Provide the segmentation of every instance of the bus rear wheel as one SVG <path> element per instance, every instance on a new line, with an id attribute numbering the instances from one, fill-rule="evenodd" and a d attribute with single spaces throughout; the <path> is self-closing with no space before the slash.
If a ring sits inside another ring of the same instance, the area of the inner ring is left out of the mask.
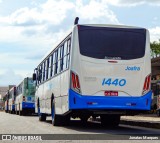
<path id="1" fill-rule="evenodd" d="M 40 113 L 39 116 L 39 121 L 46 121 L 46 115 L 42 113 Z"/>
<path id="2" fill-rule="evenodd" d="M 60 125 L 64 126 L 69 125 L 70 120 L 70 116 L 68 115 L 57 115 L 55 111 L 55 103 L 53 98 L 52 104 L 52 108 L 51 112 L 52 118 L 52 125 L 55 126 L 62 126 Z"/>
<path id="3" fill-rule="evenodd" d="M 22 116 L 23 115 L 23 111 L 20 111 L 19 109 L 19 115 Z"/>
<path id="4" fill-rule="evenodd" d="M 55 114 L 55 103 L 53 98 L 52 105 L 51 115 L 52 117 L 52 125 L 55 126 L 60 126 L 61 124 L 61 117 L 60 116 Z"/>
<path id="5" fill-rule="evenodd" d="M 46 114 L 42 113 L 40 113 L 40 107 L 38 105 L 37 109 L 38 107 L 38 111 L 39 121 L 46 121 Z"/>
<path id="6" fill-rule="evenodd" d="M 120 121 L 120 115 L 102 115 L 100 116 L 101 118 L 101 122 L 102 126 L 109 127 L 117 127 L 119 125 Z"/>
<path id="7" fill-rule="evenodd" d="M 19 105 L 19 115 L 21 116 L 22 115 L 22 111 L 20 109 L 20 102 Z"/>

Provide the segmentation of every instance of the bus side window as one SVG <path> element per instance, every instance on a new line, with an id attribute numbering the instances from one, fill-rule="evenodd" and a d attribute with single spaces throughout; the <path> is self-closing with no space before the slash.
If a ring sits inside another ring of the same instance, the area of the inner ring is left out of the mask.
<path id="1" fill-rule="evenodd" d="M 66 68 L 68 69 L 69 68 L 70 56 L 70 50 L 71 44 L 71 40 L 70 38 L 67 42 L 67 59 Z"/>
<path id="2" fill-rule="evenodd" d="M 64 46 L 64 56 L 67 55 L 67 41 L 65 41 Z"/>
<path id="3" fill-rule="evenodd" d="M 53 75 L 52 73 L 53 71 L 53 52 L 50 57 L 50 79 Z"/>
<path id="4" fill-rule="evenodd" d="M 55 52 L 55 58 L 54 62 L 55 60 L 54 67 L 54 75 L 57 74 L 58 62 L 58 48 Z"/>
<path id="5" fill-rule="evenodd" d="M 38 79 L 38 84 L 42 83 L 41 82 L 42 76 L 41 64 L 39 67 L 39 71 L 37 72 L 39 72 Z"/>
<path id="6" fill-rule="evenodd" d="M 71 53 L 70 52 L 71 43 L 71 39 L 68 39 L 67 44 L 67 54 Z"/>
<path id="7" fill-rule="evenodd" d="M 48 78 L 52 77 L 51 76 L 51 56 L 53 55 L 50 55 L 48 59 Z"/>
<path id="8" fill-rule="evenodd" d="M 45 74 L 45 65 L 46 64 L 42 63 L 42 77 L 41 84 L 44 80 Z"/>
<path id="9" fill-rule="evenodd" d="M 45 63 L 45 80 L 49 79 L 48 78 L 48 74 L 49 64 L 49 58 L 48 58 Z"/>
<path id="10" fill-rule="evenodd" d="M 64 45 L 61 46 L 61 51 L 60 64 L 60 72 L 64 70 L 63 67 L 63 61 L 64 49 Z"/>
<path id="11" fill-rule="evenodd" d="M 37 77 L 36 78 L 36 85 L 38 85 L 39 79 L 38 80 L 39 74 L 39 68 L 38 66 L 36 73 Z"/>
<path id="12" fill-rule="evenodd" d="M 55 59 L 56 55 L 55 57 L 56 53 L 54 51 L 53 55 L 53 59 L 52 70 L 52 76 L 56 75 L 55 74 Z"/>
<path id="13" fill-rule="evenodd" d="M 46 68 L 45 64 L 46 65 L 45 61 L 44 60 L 43 67 L 43 81 L 45 81 L 45 76 Z"/>
<path id="14" fill-rule="evenodd" d="M 63 69 L 64 71 L 67 67 L 66 65 L 67 63 L 67 49 L 68 51 L 67 46 L 67 41 L 65 41 L 64 45 L 64 49 L 63 62 Z"/>
<path id="15" fill-rule="evenodd" d="M 57 65 L 58 65 L 57 69 L 57 73 L 59 73 L 61 69 L 60 65 L 61 57 L 61 47 L 59 47 L 58 50 L 58 59 L 57 63 L 58 61 Z"/>
<path id="16" fill-rule="evenodd" d="M 38 83 L 39 85 L 42 81 L 42 65 L 40 65 L 38 71 L 39 75 L 38 73 Z"/>

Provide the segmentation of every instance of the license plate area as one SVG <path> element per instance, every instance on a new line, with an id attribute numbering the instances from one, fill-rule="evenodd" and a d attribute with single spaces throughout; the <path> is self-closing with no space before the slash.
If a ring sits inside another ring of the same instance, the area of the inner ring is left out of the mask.
<path id="1" fill-rule="evenodd" d="M 105 91 L 104 94 L 106 96 L 118 96 L 118 91 Z"/>

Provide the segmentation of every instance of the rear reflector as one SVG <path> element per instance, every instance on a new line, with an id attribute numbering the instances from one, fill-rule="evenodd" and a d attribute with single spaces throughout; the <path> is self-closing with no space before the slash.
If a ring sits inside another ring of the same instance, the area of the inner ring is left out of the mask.
<path id="1" fill-rule="evenodd" d="M 107 61 L 110 63 L 119 63 L 116 61 Z"/>
<path id="2" fill-rule="evenodd" d="M 99 103 L 95 102 L 87 102 L 88 105 L 97 105 Z"/>

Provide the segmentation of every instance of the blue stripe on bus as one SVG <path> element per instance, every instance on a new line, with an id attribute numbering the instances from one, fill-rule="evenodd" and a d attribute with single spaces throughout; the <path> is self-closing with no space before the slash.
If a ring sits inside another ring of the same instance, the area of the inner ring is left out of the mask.
<path id="1" fill-rule="evenodd" d="M 35 108 L 35 103 L 26 102 L 22 102 L 22 107 L 23 109 L 26 108 L 30 108 L 28 109 Z"/>
<path id="2" fill-rule="evenodd" d="M 150 110 L 151 104 L 151 99 L 152 93 L 151 91 L 144 95 L 140 97 L 115 97 L 97 96 L 93 96 L 81 95 L 77 93 L 71 89 L 69 89 L 69 109 L 118 109 L 116 110 L 121 109 L 138 110 Z"/>
<path id="3" fill-rule="evenodd" d="M 12 105 L 12 110 L 15 110 L 15 105 Z"/>

